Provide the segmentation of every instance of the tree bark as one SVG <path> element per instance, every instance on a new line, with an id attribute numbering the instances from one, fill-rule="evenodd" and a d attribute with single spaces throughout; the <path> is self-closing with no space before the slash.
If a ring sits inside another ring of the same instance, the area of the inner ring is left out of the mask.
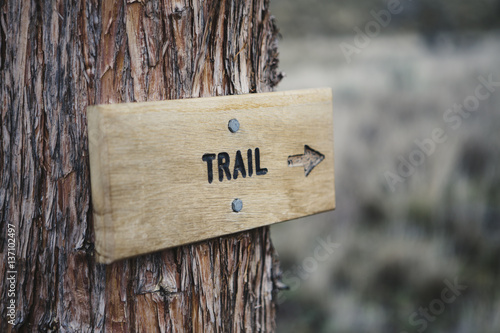
<path id="1" fill-rule="evenodd" d="M 124 0 L 120 1 L 76 0 L 0 0 L 0 104 L 1 108 L 0 193 L 0 259 L 1 332 L 102 332 L 235 332 L 239 331 L 270 332 L 275 328 L 275 284 L 279 270 L 268 227 L 105 265 L 97 264 L 94 257 L 87 134 L 86 106 L 92 104 L 134 102 L 270 91 L 279 82 L 281 75 L 277 69 L 277 30 L 268 9 L 268 0 L 227 1 L 223 0 Z M 9 245 L 15 239 L 15 297 L 9 298 Z M 10 326 L 7 307 L 11 299 L 15 300 L 15 324 Z M 16 233 L 12 238 L 9 232 L 9 223 Z"/>

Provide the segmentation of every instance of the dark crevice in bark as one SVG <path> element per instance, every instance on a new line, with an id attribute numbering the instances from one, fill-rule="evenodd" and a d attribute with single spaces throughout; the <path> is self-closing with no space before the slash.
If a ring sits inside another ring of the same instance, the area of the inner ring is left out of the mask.
<path id="1" fill-rule="evenodd" d="M 6 32 L 5 21 L 4 16 L 2 12 L 0 12 L 0 70 L 3 70 L 6 57 L 6 42 L 7 44 L 6 36 Z M 1 5 L 0 8 L 2 7 Z"/>

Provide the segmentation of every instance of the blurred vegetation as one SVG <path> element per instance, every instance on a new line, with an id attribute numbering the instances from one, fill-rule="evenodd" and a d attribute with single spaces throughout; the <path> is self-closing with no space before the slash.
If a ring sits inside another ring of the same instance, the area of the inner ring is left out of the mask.
<path id="1" fill-rule="evenodd" d="M 278 25 L 287 38 L 315 35 L 351 34 L 356 26 L 362 27 L 373 18 L 370 13 L 373 9 L 376 12 L 387 8 L 388 0 L 358 0 L 354 1 L 344 0 L 271 0 L 271 9 L 277 18 Z M 426 35 L 431 35 L 437 32 L 481 31 L 500 28 L 500 0 L 401 0 L 403 10 L 400 14 L 394 15 L 391 24 L 383 30 L 390 32 L 418 31 Z"/>
<path id="2" fill-rule="evenodd" d="M 278 89 L 283 90 L 330 86 L 334 94 L 337 210 L 333 213 L 273 226 L 272 237 L 281 259 L 285 283 L 297 287 L 283 292 L 278 317 L 278 332 L 405 333 L 421 332 L 500 333 L 500 130 L 500 87 L 455 131 L 442 120 L 445 111 L 473 94 L 481 75 L 500 83 L 500 0 L 462 1 L 401 1 L 405 10 L 348 64 L 339 46 L 342 42 L 352 43 L 355 26 L 362 28 L 373 19 L 369 12 L 387 8 L 386 1 L 271 0 L 272 10 L 283 36 L 280 47 L 280 67 L 287 75 Z M 427 138 L 436 127 L 444 129 L 448 138 L 404 183 L 398 183 L 395 193 L 388 189 L 383 172 L 396 170 L 399 155 L 407 156 L 416 147 L 414 141 Z M 453 282 L 455 278 L 468 289 L 424 327 L 410 322 L 411 315 L 440 297 L 447 281 Z M 304 259 L 312 256 L 320 238 L 329 236 L 341 246 L 313 272 L 303 277 L 298 273 Z"/>

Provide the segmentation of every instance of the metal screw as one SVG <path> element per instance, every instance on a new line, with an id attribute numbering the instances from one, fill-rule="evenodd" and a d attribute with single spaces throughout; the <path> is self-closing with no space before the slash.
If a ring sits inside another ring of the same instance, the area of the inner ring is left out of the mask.
<path id="1" fill-rule="evenodd" d="M 241 200 L 239 199 L 234 199 L 232 203 L 232 207 L 233 211 L 237 213 L 241 211 L 243 207 L 243 204 Z"/>
<path id="2" fill-rule="evenodd" d="M 233 133 L 235 133 L 239 130 L 240 126 L 240 125 L 237 119 L 231 119 L 228 124 L 228 126 L 229 130 Z"/>

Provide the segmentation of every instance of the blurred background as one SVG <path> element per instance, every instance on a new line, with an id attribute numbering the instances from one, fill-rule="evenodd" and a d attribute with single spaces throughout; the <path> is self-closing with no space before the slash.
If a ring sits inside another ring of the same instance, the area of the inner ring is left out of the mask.
<path id="1" fill-rule="evenodd" d="M 284 283 L 291 289 L 279 293 L 278 332 L 397 332 L 500 332 L 500 0 L 405 0 L 400 2 L 371 0 L 271 0 L 271 8 L 281 32 L 280 51 L 280 68 L 286 75 L 277 90 L 332 87 L 334 99 L 337 211 L 273 226 L 272 238 L 280 257 Z"/>

